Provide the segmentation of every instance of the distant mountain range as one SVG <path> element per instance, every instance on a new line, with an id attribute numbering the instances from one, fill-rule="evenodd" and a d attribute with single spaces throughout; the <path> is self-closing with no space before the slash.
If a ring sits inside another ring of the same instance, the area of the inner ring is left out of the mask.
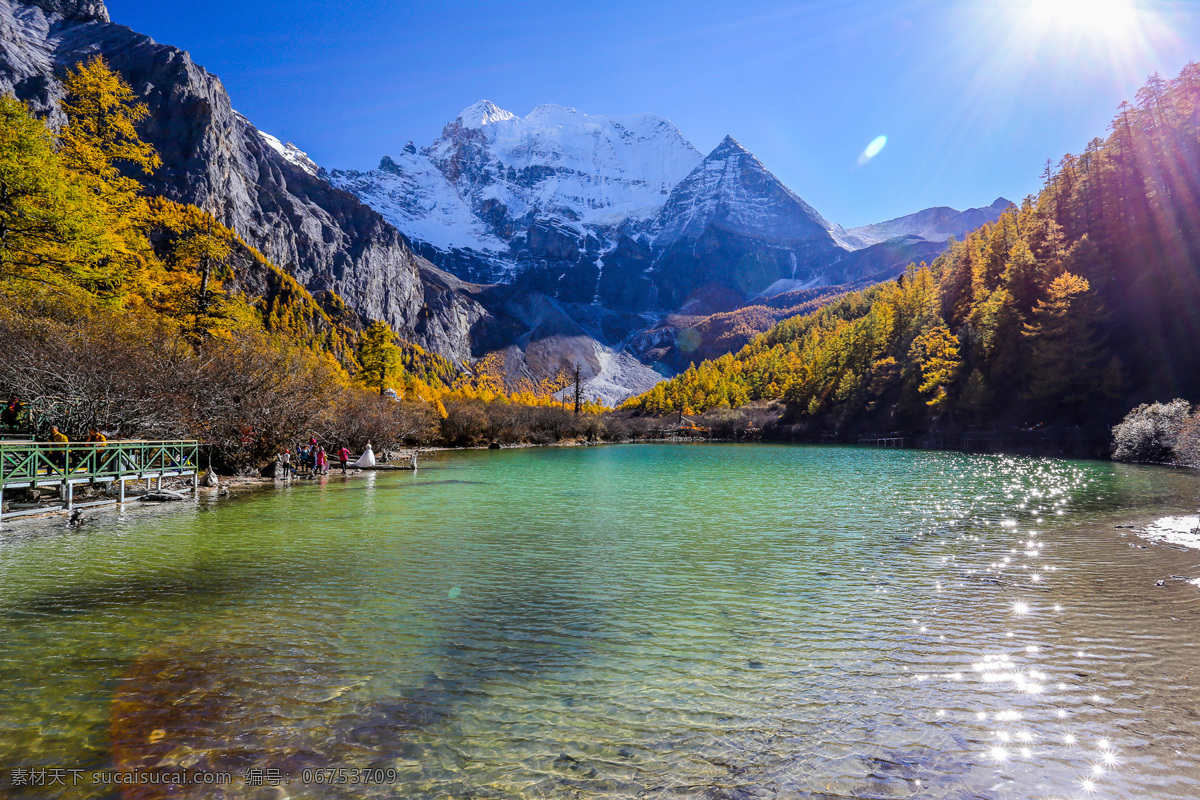
<path id="1" fill-rule="evenodd" d="M 235 110 L 219 79 L 194 63 L 186 53 L 111 22 L 101 0 L 0 0 L 0 91 L 9 91 L 42 114 L 60 120 L 61 74 L 66 67 L 97 53 L 128 80 L 152 112 L 142 132 L 161 154 L 164 166 L 146 183 L 148 191 L 207 209 L 317 295 L 337 293 L 363 320 L 384 319 L 402 336 L 461 364 L 499 350 L 511 374 L 536 376 L 581 364 L 588 393 L 610 402 L 647 388 L 679 364 L 658 359 L 678 331 L 673 322 L 731 310 L 791 291 L 888 279 L 912 261 L 930 260 L 945 248 L 945 239 L 997 218 L 1008 202 L 960 212 L 942 207 L 850 231 L 826 221 L 730 137 L 705 157 L 667 120 L 653 115 L 595 116 L 549 104 L 520 118 L 484 100 L 466 109 L 426 148 L 409 144 L 368 173 L 322 169 L 298 147 L 261 131 Z M 655 347 L 636 347 L 652 330 Z"/>

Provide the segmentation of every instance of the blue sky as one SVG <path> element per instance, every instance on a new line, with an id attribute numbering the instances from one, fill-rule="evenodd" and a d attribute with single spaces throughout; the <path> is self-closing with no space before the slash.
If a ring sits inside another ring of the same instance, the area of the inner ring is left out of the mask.
<path id="1" fill-rule="evenodd" d="M 1188 61 L 1200 60 L 1200 2 L 1193 0 L 847 0 L 712 2 L 457 2 L 209 0 L 201 6 L 150 0 L 107 0 L 112 20 L 189 51 L 198 63 L 220 76 L 238 109 L 262 129 L 297 144 L 325 167 L 367 169 L 411 139 L 423 147 L 463 108 L 484 97 L 521 116 L 547 101 L 598 114 L 657 113 L 670 119 L 704 153 L 730 133 L 796 192 L 830 220 L 850 226 L 879 221 L 935 205 L 976 206 L 1002 195 L 1017 201 L 1037 188 L 1045 160 L 1082 150 L 1153 70 L 1171 78 Z M 883 135 L 887 144 L 868 161 L 863 150 Z"/>

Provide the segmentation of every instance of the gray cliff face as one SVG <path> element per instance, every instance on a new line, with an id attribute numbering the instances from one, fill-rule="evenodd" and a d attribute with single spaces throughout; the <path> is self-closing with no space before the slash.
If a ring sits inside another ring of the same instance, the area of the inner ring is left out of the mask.
<path id="1" fill-rule="evenodd" d="M 109 22 L 109 15 L 103 0 L 29 0 L 29 5 L 37 6 L 48 12 L 55 13 L 68 20 L 85 21 L 96 20 L 104 22 Z"/>
<path id="2" fill-rule="evenodd" d="M 470 358 L 470 329 L 487 315 L 484 309 L 409 247 L 407 240 L 374 210 L 289 161 L 267 144 L 251 123 L 235 111 L 220 80 L 193 62 L 186 52 L 158 43 L 123 26 L 109 23 L 102 3 L 79 0 L 46 0 L 35 3 L 0 0 L 0 91 L 10 91 L 56 123 L 60 122 L 61 76 L 73 64 L 98 53 L 127 80 L 152 113 L 143 127 L 144 138 L 156 145 L 164 166 L 146 183 L 150 192 L 205 208 L 312 291 L 334 290 L 363 318 L 387 320 L 400 335 L 459 362 Z"/>

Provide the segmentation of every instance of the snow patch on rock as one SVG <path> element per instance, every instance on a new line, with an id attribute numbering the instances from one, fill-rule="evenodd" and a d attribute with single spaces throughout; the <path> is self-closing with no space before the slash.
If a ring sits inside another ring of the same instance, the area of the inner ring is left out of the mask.
<path id="1" fill-rule="evenodd" d="M 673 189 L 703 158 L 670 121 L 653 114 L 615 116 L 586 114 L 571 108 L 552 104 L 540 105 L 522 118 L 485 100 L 464 109 L 427 148 L 406 147 L 400 154 L 382 159 L 379 169 L 364 173 L 334 170 L 330 182 L 358 196 L 409 236 L 441 250 L 469 249 L 479 253 L 492 265 L 489 280 L 504 282 L 515 277 L 516 256 L 530 227 L 538 220 L 553 220 L 554 225 L 582 241 L 591 234 L 613 246 L 612 233 L 622 226 L 650 223 Z"/>
<path id="2" fill-rule="evenodd" d="M 764 298 L 769 298 L 789 292 L 804 290 L 821 286 L 826 285 L 827 282 L 818 277 L 807 281 L 791 279 L 781 279 L 774 282 L 760 293 L 757 297 Z"/>
<path id="3" fill-rule="evenodd" d="M 387 220 L 411 238 L 431 243 L 442 249 L 468 248 L 493 253 L 506 249 L 507 244 L 490 232 L 444 175 L 435 167 L 424 153 L 404 151 L 395 157 L 383 159 L 379 169 L 366 173 L 350 171 L 335 171 L 330 176 L 332 184 L 364 199 Z"/>
<path id="4" fill-rule="evenodd" d="M 319 171 L 318 165 L 304 152 L 291 142 L 284 143 L 276 137 L 258 129 L 259 135 L 267 145 L 277 152 L 285 160 L 311 175 L 316 177 Z"/>

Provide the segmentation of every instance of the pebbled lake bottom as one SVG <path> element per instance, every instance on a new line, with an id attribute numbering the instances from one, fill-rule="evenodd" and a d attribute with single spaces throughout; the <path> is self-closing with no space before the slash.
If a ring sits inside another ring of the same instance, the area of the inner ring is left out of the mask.
<path id="1" fill-rule="evenodd" d="M 97 514 L 76 533 L 9 526 L 0 536 L 0 796 L 86 798 L 222 797 L 615 798 L 1188 798 L 1200 797 L 1200 586 L 1200 554 L 1121 526 L 1196 514 L 1200 478 L 1193 472 L 1092 462 L 834 447 L 690 444 L 442 453 L 420 471 L 294 483 L 222 503 L 151 513 Z M 113 770 L 149 775 L 131 786 L 113 783 Z M 163 786 L 164 774 L 200 782 Z"/>

